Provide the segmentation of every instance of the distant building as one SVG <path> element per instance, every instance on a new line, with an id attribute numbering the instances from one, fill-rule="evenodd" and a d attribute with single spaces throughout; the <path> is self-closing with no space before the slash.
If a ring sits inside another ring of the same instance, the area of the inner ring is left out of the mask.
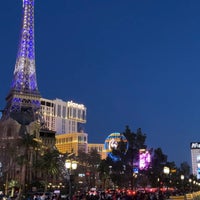
<path id="1" fill-rule="evenodd" d="M 191 142 L 190 146 L 191 152 L 192 168 L 192 174 L 197 176 L 197 179 L 200 179 L 200 142 Z"/>
<path id="2" fill-rule="evenodd" d="M 51 100 L 43 98 L 41 98 L 41 108 L 45 123 L 46 126 L 49 130 L 56 131 L 56 136 L 57 134 L 76 133 L 80 133 L 84 132 L 84 125 L 86 122 L 86 107 L 82 104 L 75 103 L 72 101 L 64 101 L 60 99 Z"/>
<path id="3" fill-rule="evenodd" d="M 58 150 L 62 153 L 75 153 L 76 156 L 80 150 L 86 153 L 90 152 L 92 149 L 96 149 L 99 154 L 100 154 L 102 159 L 106 158 L 106 153 L 104 149 L 104 144 L 88 144 L 88 134 L 84 132 L 84 125 L 86 122 L 86 108 L 83 104 L 79 104 L 72 101 L 64 101 L 60 99 L 51 100 L 43 98 L 41 98 L 41 107 L 42 113 L 45 123 L 46 128 L 56 132 L 56 146 Z"/>
<path id="4" fill-rule="evenodd" d="M 55 136 L 55 131 L 51 131 L 47 129 L 40 129 L 39 134 L 39 138 L 43 145 L 44 145 L 49 148 L 54 148 L 55 146 L 56 139 Z"/>
<path id="5" fill-rule="evenodd" d="M 84 133 L 68 133 L 66 134 L 62 134 L 56 135 L 56 146 L 59 151 L 60 152 L 64 154 L 65 153 L 73 153 L 77 156 L 79 151 L 82 151 L 86 153 L 92 152 L 90 151 L 94 149 L 100 154 L 102 160 L 106 158 L 106 153 L 104 149 L 104 144 L 88 144 L 88 134 Z"/>
<path id="6" fill-rule="evenodd" d="M 91 143 L 89 144 L 88 145 L 88 153 L 92 151 L 90 150 L 96 149 L 94 150 L 98 150 L 96 151 L 101 155 L 101 159 L 105 159 L 107 156 L 107 152 L 105 151 L 104 144 L 101 144 Z"/>
<path id="7" fill-rule="evenodd" d="M 59 152 L 64 153 L 75 153 L 75 155 L 78 155 L 78 152 L 81 151 L 85 152 L 85 153 L 89 152 L 87 151 L 88 139 L 88 135 L 85 133 L 68 133 L 66 134 L 62 134 L 56 135 L 56 146 L 59 151 Z"/>

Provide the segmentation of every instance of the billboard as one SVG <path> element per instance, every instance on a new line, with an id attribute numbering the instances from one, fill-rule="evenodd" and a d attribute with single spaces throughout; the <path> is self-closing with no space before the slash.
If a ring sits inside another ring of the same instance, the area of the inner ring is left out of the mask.
<path id="1" fill-rule="evenodd" d="M 149 168 L 151 161 L 151 156 L 148 150 L 144 149 L 140 149 L 139 152 L 139 169 L 141 170 L 145 170 Z"/>
<path id="2" fill-rule="evenodd" d="M 122 150 L 121 148 L 121 144 L 125 145 L 124 146 L 123 151 L 124 149 L 124 153 L 125 155 L 128 149 L 128 142 L 126 138 L 123 134 L 117 132 L 113 132 L 115 133 L 112 133 L 106 138 L 104 146 L 105 150 L 106 151 L 108 156 L 114 161 L 118 161 L 122 159 L 117 155 L 113 154 L 113 150 L 118 151 Z"/>
<path id="3" fill-rule="evenodd" d="M 191 142 L 190 144 L 190 148 L 193 149 L 200 149 L 200 142 Z"/>

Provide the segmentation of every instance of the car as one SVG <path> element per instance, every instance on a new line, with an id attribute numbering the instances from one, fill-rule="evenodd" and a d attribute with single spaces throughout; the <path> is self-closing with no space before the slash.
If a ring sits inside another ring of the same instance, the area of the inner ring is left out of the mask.
<path id="1" fill-rule="evenodd" d="M 117 193 L 115 189 L 108 189 L 106 192 L 107 196 L 111 196 L 110 197 Z"/>
<path id="2" fill-rule="evenodd" d="M 91 188 L 88 193 L 91 197 L 92 195 L 95 196 L 98 194 L 97 191 L 97 189 L 95 188 Z"/>
<path id="3" fill-rule="evenodd" d="M 135 190 L 128 189 L 127 191 L 126 189 L 126 194 L 129 196 L 133 196 L 137 193 L 136 192 Z"/>

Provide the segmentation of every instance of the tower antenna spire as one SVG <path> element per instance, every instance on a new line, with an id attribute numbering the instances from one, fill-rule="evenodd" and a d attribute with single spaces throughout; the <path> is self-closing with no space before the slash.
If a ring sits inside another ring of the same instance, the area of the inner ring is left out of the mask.
<path id="1" fill-rule="evenodd" d="M 40 108 L 40 94 L 38 90 L 36 77 L 35 56 L 35 52 L 34 29 L 34 0 L 23 0 L 23 14 L 20 39 L 18 50 L 12 82 L 10 92 L 6 98 L 7 104 L 4 110 L 3 114 L 2 119 L 6 119 L 14 115 L 12 113 L 18 113 L 18 114 L 27 109 L 31 110 L 31 113 L 37 113 Z"/>

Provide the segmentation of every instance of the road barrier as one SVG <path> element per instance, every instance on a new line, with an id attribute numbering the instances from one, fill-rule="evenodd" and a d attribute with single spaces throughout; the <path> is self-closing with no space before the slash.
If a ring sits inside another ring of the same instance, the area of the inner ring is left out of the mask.
<path id="1" fill-rule="evenodd" d="M 200 191 L 196 192 L 190 193 L 184 195 L 176 196 L 170 196 L 170 199 L 173 200 L 200 200 Z"/>
<path id="2" fill-rule="evenodd" d="M 176 196 L 170 196 L 170 198 L 168 199 L 173 200 L 185 200 L 185 196 L 183 195 L 180 195 Z"/>

